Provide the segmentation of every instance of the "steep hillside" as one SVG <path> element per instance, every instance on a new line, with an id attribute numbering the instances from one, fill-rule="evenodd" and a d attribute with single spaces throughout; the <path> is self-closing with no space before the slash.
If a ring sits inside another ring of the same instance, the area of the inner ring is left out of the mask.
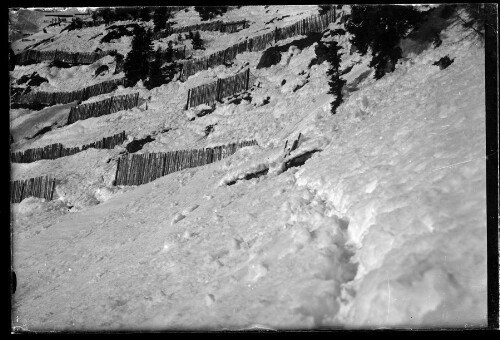
<path id="1" fill-rule="evenodd" d="M 114 149 L 89 149 L 71 156 L 28 163 L 11 163 L 12 181 L 48 175 L 58 179 L 53 201 L 32 197 L 11 205 L 13 265 L 19 283 L 13 296 L 12 325 L 18 330 L 107 330 L 242 329 L 257 327 L 280 329 L 369 328 L 389 327 L 408 328 L 486 326 L 486 219 L 484 46 L 460 24 L 450 19 L 441 33 L 442 44 L 437 47 L 410 38 L 402 42 L 403 56 L 394 71 L 375 81 L 369 55 L 361 56 L 350 47 L 349 36 L 332 34 L 344 25 L 340 18 L 321 35 L 322 42 L 336 40 L 343 48 L 341 69 L 351 69 L 343 77 L 347 80 L 344 102 L 333 116 L 330 111 L 326 62 L 318 62 L 315 42 L 298 46 L 302 35 L 275 42 L 274 46 L 284 46 L 279 63 L 268 67 L 256 68 L 264 52 L 243 52 L 232 63 L 201 71 L 182 82 L 177 80 L 148 91 L 141 81 L 136 85 L 91 98 L 85 102 L 138 91 L 143 102 L 135 108 L 56 127 L 52 124 L 69 112 L 71 105 L 58 105 L 38 111 L 11 109 L 10 116 L 14 139 L 11 152 L 58 143 L 75 147 L 126 131 L 129 141 Z M 117 158 L 126 152 L 126 143 L 149 136 L 155 140 L 145 144 L 138 154 L 204 148 L 253 139 L 259 144 L 242 148 L 221 161 L 176 172 L 139 186 L 113 186 Z M 201 56 L 229 46 L 238 41 L 317 14 L 318 6 L 244 6 L 225 12 L 222 21 L 250 20 L 250 27 L 235 33 L 201 32 L 208 49 L 195 52 Z M 48 91 L 72 90 L 117 77 L 111 56 L 92 64 L 61 69 L 43 63 L 16 67 L 10 76 L 14 80 L 35 71 L 49 80 L 38 88 Z M 198 114 L 205 106 L 184 110 L 189 89 L 239 72 L 249 66 L 253 87 L 236 101 L 220 103 L 207 115 Z M 128 54 L 131 36 L 100 45 L 87 39 L 105 31 L 105 25 L 56 34 L 54 41 L 37 47 L 41 50 L 115 49 Z M 178 26 L 199 23 L 199 16 L 190 8 L 174 15 Z M 455 61 L 443 70 L 432 63 L 447 55 Z M 112 71 L 96 78 L 94 69 L 105 63 Z M 52 125 L 52 130 L 30 139 L 37 130 Z M 174 37 L 167 37 L 154 43 L 163 46 Z M 297 149 L 286 152 L 298 138 Z M 338 12 L 349 14 L 349 5 Z"/>

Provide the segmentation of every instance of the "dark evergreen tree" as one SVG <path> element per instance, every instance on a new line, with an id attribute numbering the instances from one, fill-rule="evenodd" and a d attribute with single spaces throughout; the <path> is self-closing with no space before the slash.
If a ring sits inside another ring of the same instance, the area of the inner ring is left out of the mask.
<path id="1" fill-rule="evenodd" d="M 114 21 L 114 14 L 111 8 L 106 7 L 98 10 L 99 15 L 104 21 L 106 25 L 110 25 L 109 24 L 113 19 Z"/>
<path id="2" fill-rule="evenodd" d="M 152 34 L 150 30 L 146 31 L 142 26 L 137 26 L 134 31 L 134 37 L 132 41 L 132 47 L 125 60 L 123 67 L 124 72 L 127 79 L 128 85 L 133 86 L 141 79 L 145 79 L 148 75 L 149 71 L 149 61 L 152 57 L 153 53 L 152 44 Z"/>
<path id="3" fill-rule="evenodd" d="M 334 5 L 318 5 L 319 9 L 317 10 L 319 10 L 319 14 L 322 15 L 328 12 L 333 6 Z"/>
<path id="4" fill-rule="evenodd" d="M 155 53 L 154 60 L 150 63 L 148 73 L 148 79 L 145 83 L 146 88 L 151 89 L 155 87 L 159 86 L 165 82 L 165 78 L 163 74 L 161 68 L 163 63 L 162 56 L 163 58 L 161 47 Z"/>
<path id="5" fill-rule="evenodd" d="M 194 8 L 199 14 L 202 21 L 205 21 L 213 19 L 218 16 L 223 14 L 228 11 L 226 6 L 195 6 Z"/>
<path id="6" fill-rule="evenodd" d="M 330 88 L 327 94 L 331 94 L 335 96 L 334 100 L 331 104 L 331 110 L 332 114 L 335 114 L 338 107 L 343 102 L 342 93 L 342 89 L 346 82 L 341 76 L 340 68 L 341 56 L 339 52 L 342 48 L 338 45 L 336 41 L 327 46 L 328 51 L 327 56 L 327 60 L 330 65 L 330 67 L 327 72 L 329 79 L 328 83 Z"/>
<path id="7" fill-rule="evenodd" d="M 193 49 L 197 50 L 204 49 L 203 44 L 203 39 L 202 41 L 201 36 L 199 32 L 200 31 L 196 31 L 192 39 Z"/>
<path id="8" fill-rule="evenodd" d="M 148 7 L 140 7 L 138 13 L 140 20 L 145 21 L 145 22 L 150 21 L 151 18 L 150 13 L 150 8 Z"/>
<path id="9" fill-rule="evenodd" d="M 358 50 L 361 55 L 365 55 L 370 47 L 373 57 L 370 66 L 375 68 L 375 78 L 379 79 L 387 72 L 393 72 L 397 61 L 401 56 L 401 49 L 397 46 L 401 38 L 405 37 L 414 29 L 418 28 L 419 24 L 424 20 L 425 16 L 420 12 L 411 6 L 400 6 L 384 5 L 370 6 L 354 5 L 351 10 L 351 14 L 348 19 L 345 25 L 347 31 L 353 35 L 351 42 Z"/>
<path id="10" fill-rule="evenodd" d="M 173 61 L 173 42 L 171 41 L 169 41 L 168 44 L 165 54 L 165 60 L 168 64 L 169 63 Z"/>
<path id="11" fill-rule="evenodd" d="M 157 7 L 154 12 L 153 18 L 154 26 L 154 31 L 157 32 L 161 30 L 166 28 L 166 24 L 168 19 L 167 14 L 167 7 Z"/>

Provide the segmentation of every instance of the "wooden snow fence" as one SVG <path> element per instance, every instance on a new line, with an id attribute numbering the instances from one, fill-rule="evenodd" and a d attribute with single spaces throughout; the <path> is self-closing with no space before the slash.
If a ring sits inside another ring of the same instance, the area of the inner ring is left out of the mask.
<path id="1" fill-rule="evenodd" d="M 11 203 L 19 203 L 24 199 L 31 196 L 36 197 L 44 198 L 47 200 L 52 200 L 56 182 L 56 178 L 51 178 L 48 176 L 43 176 L 41 177 L 32 178 L 24 180 L 11 181 L 10 191 L 11 189 L 10 199 Z"/>
<path id="2" fill-rule="evenodd" d="M 130 109 L 137 106 L 139 102 L 139 92 L 136 93 L 112 97 L 103 100 L 76 106 L 71 108 L 66 125 L 70 125 L 79 120 L 84 120 L 93 117 L 98 117 L 124 110 Z"/>
<path id="3" fill-rule="evenodd" d="M 168 30 L 164 30 L 154 33 L 153 38 L 155 40 L 162 38 L 167 37 L 172 34 L 176 34 L 183 33 L 191 31 L 193 32 L 198 31 L 219 31 L 225 33 L 233 33 L 238 31 L 247 27 L 247 22 L 246 20 L 231 22 L 224 22 L 219 20 L 217 21 L 197 24 L 186 26 L 171 28 Z"/>
<path id="4" fill-rule="evenodd" d="M 218 161 L 233 154 L 239 149 L 248 146 L 257 145 L 256 140 L 247 141 L 209 148 L 193 150 L 184 150 L 160 153 L 133 154 L 128 156 L 124 156 L 118 159 L 115 177 L 115 185 L 139 185 L 144 184 L 171 173 L 185 169 L 204 165 Z"/>
<path id="5" fill-rule="evenodd" d="M 123 78 L 120 78 L 99 83 L 76 91 L 68 92 L 46 92 L 40 91 L 27 93 L 18 99 L 17 104 L 28 105 L 35 103 L 39 103 L 49 105 L 62 104 L 66 104 L 77 100 L 82 101 L 89 99 L 91 97 L 112 92 L 120 85 L 125 85 L 127 79 Z"/>
<path id="6" fill-rule="evenodd" d="M 115 54 L 117 50 L 112 50 L 97 52 L 71 52 L 55 50 L 43 51 L 29 49 L 16 55 L 16 65 L 26 65 L 38 63 L 45 61 L 60 61 L 74 65 L 91 64 L 104 57 L 111 54 Z"/>
<path id="7" fill-rule="evenodd" d="M 220 31 L 226 33 L 233 33 L 238 31 L 247 27 L 247 21 L 243 20 L 244 21 L 230 22 L 223 23 L 221 27 L 220 26 Z"/>
<path id="8" fill-rule="evenodd" d="M 103 149 L 113 149 L 115 146 L 120 145 L 126 140 L 126 136 L 125 131 L 109 137 L 105 137 L 98 141 L 78 147 L 72 147 L 66 148 L 61 144 L 59 143 L 48 145 L 42 148 L 26 149 L 28 150 L 11 153 L 11 161 L 15 163 L 29 163 L 44 159 L 49 160 L 72 155 L 90 148 Z"/>
<path id="9" fill-rule="evenodd" d="M 221 79 L 219 79 L 215 82 L 201 85 L 188 90 L 188 96 L 186 108 L 193 107 L 202 104 L 207 104 L 211 105 L 216 101 L 222 101 L 222 99 L 243 91 L 248 90 L 249 86 L 250 72 L 249 68 L 244 71 L 233 76 Z"/>
<path id="10" fill-rule="evenodd" d="M 267 33 L 247 39 L 222 51 L 218 51 L 205 57 L 189 60 L 182 62 L 181 80 L 185 81 L 189 76 L 193 75 L 202 70 L 232 62 L 238 54 L 246 52 L 256 52 L 264 50 L 270 45 L 284 39 L 295 36 L 304 35 L 314 32 L 321 32 L 326 29 L 331 22 L 335 22 L 336 18 L 336 11 L 335 8 L 322 15 L 317 15 L 306 18 L 285 27 L 279 28 Z"/>

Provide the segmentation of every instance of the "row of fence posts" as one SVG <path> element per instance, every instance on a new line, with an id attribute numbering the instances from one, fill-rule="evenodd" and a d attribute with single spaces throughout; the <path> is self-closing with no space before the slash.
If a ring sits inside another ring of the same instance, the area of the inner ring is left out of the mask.
<path id="1" fill-rule="evenodd" d="M 17 104 L 24 105 L 28 105 L 35 103 L 39 103 L 49 105 L 64 104 L 76 101 L 85 101 L 91 97 L 111 92 L 115 90 L 118 86 L 126 84 L 126 78 L 124 77 L 119 79 L 115 79 L 89 86 L 79 90 L 68 92 L 46 92 L 40 91 L 28 93 L 19 97 Z"/>
<path id="2" fill-rule="evenodd" d="M 222 99 L 243 91 L 248 90 L 249 87 L 250 71 L 249 67 L 247 70 L 230 77 L 219 79 L 215 82 L 201 85 L 188 90 L 188 95 L 186 109 L 202 104 L 207 104 L 211 105 L 216 101 L 222 101 Z"/>
<path id="3" fill-rule="evenodd" d="M 236 58 L 236 55 L 245 52 L 263 51 L 268 45 L 287 38 L 298 35 L 304 35 L 313 32 L 320 32 L 327 28 L 330 23 L 336 21 L 336 11 L 334 7 L 333 9 L 322 15 L 317 15 L 306 18 L 295 23 L 281 28 L 275 28 L 275 30 L 243 41 L 224 50 L 216 52 L 210 55 L 200 58 L 189 60 L 182 62 L 181 80 L 185 81 L 188 77 L 208 68 L 229 63 Z"/>
<path id="4" fill-rule="evenodd" d="M 137 106 L 139 102 L 139 93 L 134 93 L 125 95 L 111 97 L 103 100 L 76 106 L 71 108 L 68 116 L 67 125 L 69 125 L 79 120 L 84 120 L 90 118 L 103 116 L 123 110 L 127 110 Z"/>
<path id="5" fill-rule="evenodd" d="M 247 141 L 209 148 L 193 150 L 184 150 L 161 153 L 133 154 L 129 156 L 124 156 L 118 159 L 115 177 L 115 185 L 137 185 L 144 184 L 171 173 L 185 169 L 205 165 L 220 160 L 234 153 L 239 149 L 246 146 L 257 145 L 256 140 Z"/>
<path id="6" fill-rule="evenodd" d="M 123 132 L 109 137 L 105 137 L 98 141 L 86 145 L 66 148 L 61 144 L 59 143 L 48 145 L 42 148 L 28 149 L 24 151 L 20 151 L 11 153 L 11 161 L 15 163 L 29 163 L 44 159 L 51 160 L 75 154 L 90 148 L 103 149 L 112 149 L 116 146 L 121 145 L 127 138 L 124 130 Z"/>
<path id="7" fill-rule="evenodd" d="M 96 52 L 71 52 L 55 50 L 46 51 L 42 51 L 31 49 L 19 53 L 15 56 L 16 64 L 19 65 L 26 65 L 38 63 L 45 61 L 61 61 L 66 63 L 78 65 L 79 64 L 91 64 L 105 56 L 115 54 L 117 50 L 111 50 Z"/>
<path id="8" fill-rule="evenodd" d="M 233 22 L 224 22 L 219 20 L 217 21 L 212 21 L 212 22 L 196 24 L 192 25 L 173 28 L 168 29 L 157 32 L 153 35 L 153 39 L 158 39 L 166 37 L 172 34 L 184 33 L 191 31 L 218 31 L 226 33 L 233 33 L 238 31 L 247 27 L 247 21 L 245 20 Z"/>
<path id="9" fill-rule="evenodd" d="M 52 200 L 56 182 L 55 178 L 52 179 L 48 176 L 44 176 L 40 177 L 32 178 L 24 180 L 11 181 L 11 186 L 10 188 L 11 192 L 10 199 L 11 203 L 19 203 L 24 199 L 31 196 L 35 197 L 44 198 L 47 200 Z"/>

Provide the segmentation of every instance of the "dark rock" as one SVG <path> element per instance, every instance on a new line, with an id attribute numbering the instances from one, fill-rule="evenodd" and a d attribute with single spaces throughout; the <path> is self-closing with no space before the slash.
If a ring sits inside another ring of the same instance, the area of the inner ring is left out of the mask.
<path id="1" fill-rule="evenodd" d="M 126 150 L 130 153 L 134 153 L 142 149 L 145 144 L 151 142 L 155 140 L 156 139 L 151 138 L 151 136 L 146 136 L 148 137 L 139 140 L 135 140 L 131 142 L 126 145 Z"/>
<path id="2" fill-rule="evenodd" d="M 98 67 L 95 72 L 95 77 L 96 77 L 103 74 L 105 72 L 109 72 L 109 67 L 106 65 L 102 65 Z"/>
<path id="3" fill-rule="evenodd" d="M 442 70 L 446 68 L 451 65 L 454 61 L 454 59 L 451 59 L 447 56 L 444 57 L 432 64 L 438 66 L 439 66 L 440 70 Z"/>

